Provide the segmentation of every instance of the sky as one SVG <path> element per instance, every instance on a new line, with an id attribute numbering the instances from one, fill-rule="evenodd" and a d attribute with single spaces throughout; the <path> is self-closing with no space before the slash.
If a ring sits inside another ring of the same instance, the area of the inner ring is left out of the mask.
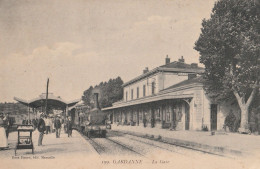
<path id="1" fill-rule="evenodd" d="M 0 102 L 15 102 L 13 98 L 17 97 L 29 100 L 37 97 L 46 91 L 47 78 L 50 78 L 49 91 L 68 101 L 79 99 L 89 87 L 119 76 L 126 82 L 141 74 L 145 67 L 151 69 L 164 64 L 166 55 L 170 57 L 171 61 L 177 61 L 182 55 L 187 63 L 199 63 L 199 53 L 194 49 L 194 44 L 200 35 L 202 19 L 210 17 L 215 0 L 101 0 L 0 0 Z"/>

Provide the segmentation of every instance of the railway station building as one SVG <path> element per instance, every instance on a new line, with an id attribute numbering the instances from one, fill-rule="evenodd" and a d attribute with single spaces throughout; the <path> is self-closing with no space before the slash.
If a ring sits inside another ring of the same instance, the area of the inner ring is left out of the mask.
<path id="1" fill-rule="evenodd" d="M 113 106 L 102 109 L 102 110 L 110 114 L 113 125 L 124 125 L 146 127 L 152 127 L 179 130 L 201 130 L 206 128 L 209 130 L 220 130 L 223 128 L 225 117 L 229 112 L 231 107 L 230 103 L 220 105 L 209 99 L 204 90 L 201 75 L 204 71 L 204 68 L 199 67 L 197 63 L 187 64 L 182 56 L 178 61 L 171 62 L 167 55 L 165 59 L 165 64 L 149 71 L 148 68 L 144 69 L 142 74 L 123 84 L 123 100 L 113 103 Z M 239 111 L 238 107 L 234 106 L 231 110 Z"/>

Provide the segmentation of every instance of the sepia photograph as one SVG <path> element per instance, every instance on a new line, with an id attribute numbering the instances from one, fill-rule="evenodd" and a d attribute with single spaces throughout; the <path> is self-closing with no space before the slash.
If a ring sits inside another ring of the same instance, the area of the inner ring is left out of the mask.
<path id="1" fill-rule="evenodd" d="M 77 0 L 0 0 L 0 169 L 147 169 L 163 169 L 260 169 L 260 20 L 260 0 Z"/>

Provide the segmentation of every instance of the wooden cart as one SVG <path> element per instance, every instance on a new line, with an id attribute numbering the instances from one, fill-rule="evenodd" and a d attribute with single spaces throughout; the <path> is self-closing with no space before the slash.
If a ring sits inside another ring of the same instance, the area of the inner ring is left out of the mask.
<path id="1" fill-rule="evenodd" d="M 16 154 L 17 149 L 32 149 L 32 154 L 34 154 L 34 148 L 32 139 L 32 135 L 33 129 L 34 131 L 33 125 L 18 125 L 17 129 L 18 133 L 18 139 L 17 144 L 15 148 L 15 156 Z"/>

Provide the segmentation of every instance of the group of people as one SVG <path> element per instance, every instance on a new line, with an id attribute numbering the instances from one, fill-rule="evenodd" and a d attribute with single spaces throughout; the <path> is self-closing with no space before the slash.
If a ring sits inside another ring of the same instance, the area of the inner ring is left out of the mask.
<path id="1" fill-rule="evenodd" d="M 38 123 L 37 128 L 39 132 L 38 145 L 39 146 L 43 145 L 42 144 L 43 137 L 46 132 L 47 135 L 50 131 L 50 127 L 49 127 L 51 122 L 48 120 L 47 115 L 43 114 L 41 114 Z M 60 138 L 61 129 L 62 125 L 62 121 L 60 116 L 58 115 L 56 115 L 54 121 L 54 126 L 56 134 L 56 138 Z M 64 124 L 65 129 L 66 130 L 64 131 L 68 133 L 68 137 L 72 137 L 72 124 L 71 117 L 67 117 Z"/>
<path id="2" fill-rule="evenodd" d="M 33 124 L 35 128 L 39 131 L 38 145 L 41 146 L 42 144 L 44 134 L 46 134 L 50 133 L 55 130 L 56 134 L 56 138 L 60 138 L 60 135 L 63 122 L 60 116 L 61 115 L 56 115 L 54 120 L 53 120 L 45 114 L 42 113 L 40 116 L 40 119 L 35 119 L 35 122 L 31 121 L 31 123 L 26 123 L 26 121 L 23 121 L 23 125 Z M 8 148 L 8 140 L 9 132 L 11 125 L 10 119 L 8 114 L 5 114 L 1 113 L 0 116 L 0 149 L 3 149 Z M 68 135 L 68 137 L 72 137 L 72 122 L 71 117 L 68 116 L 65 121 L 64 124 L 64 130 Z"/>
<path id="3" fill-rule="evenodd" d="M 46 115 L 46 116 L 43 117 L 45 123 L 46 129 L 46 134 L 51 133 L 54 131 L 54 123 L 51 117 L 50 117 Z M 22 122 L 23 125 L 33 125 L 34 127 L 34 129 L 36 129 L 39 122 L 39 120 L 38 119 L 34 119 L 30 120 L 31 119 L 27 120 L 25 118 Z"/>
<path id="4" fill-rule="evenodd" d="M 3 115 L 5 114 L 0 114 L 0 149 L 3 149 L 8 148 L 8 143 L 9 129 L 11 125 L 9 117 L 9 115 L 7 114 Z"/>

